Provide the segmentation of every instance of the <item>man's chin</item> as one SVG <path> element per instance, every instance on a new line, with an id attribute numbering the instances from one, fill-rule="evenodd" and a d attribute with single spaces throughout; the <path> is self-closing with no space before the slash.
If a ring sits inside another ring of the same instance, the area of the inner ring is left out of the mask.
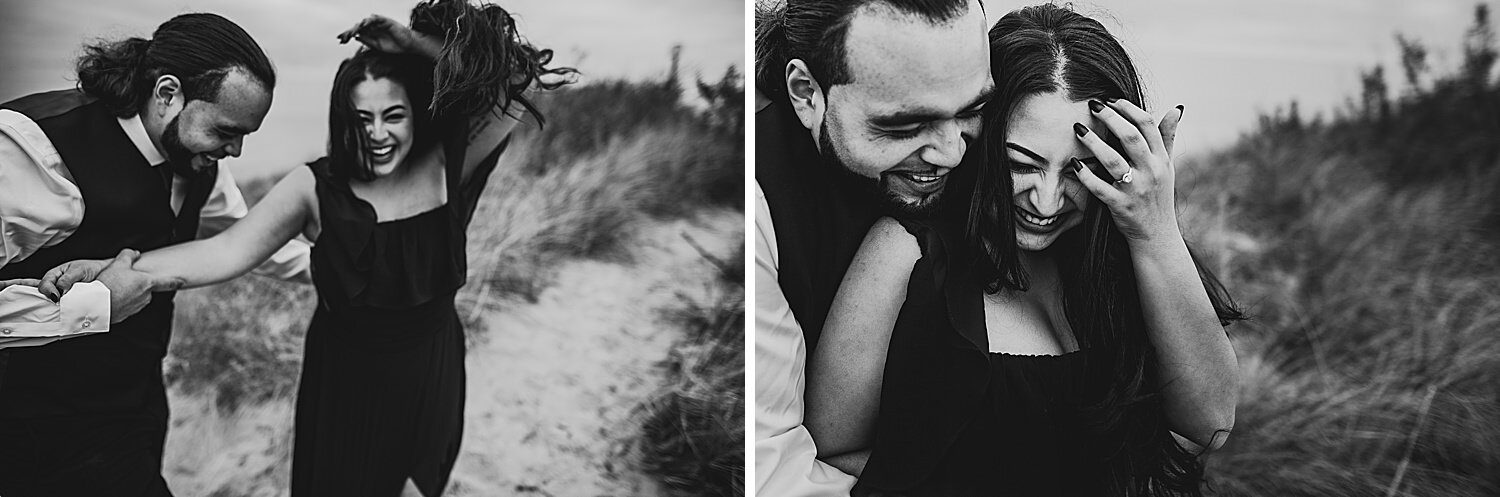
<path id="1" fill-rule="evenodd" d="M 937 212 L 941 194 L 931 194 L 924 197 L 914 198 L 887 191 L 882 197 L 882 205 L 888 214 L 906 217 L 919 217 L 923 218 L 931 216 Z"/>

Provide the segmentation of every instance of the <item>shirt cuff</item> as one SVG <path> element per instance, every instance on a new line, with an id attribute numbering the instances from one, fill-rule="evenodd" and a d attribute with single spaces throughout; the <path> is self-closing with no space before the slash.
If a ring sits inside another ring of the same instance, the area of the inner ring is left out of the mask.
<path id="1" fill-rule="evenodd" d="M 34 287 L 15 285 L 0 290 L 0 348 L 43 344 L 58 339 L 108 332 L 110 320 L 110 292 L 102 282 L 77 283 L 55 304 Z"/>

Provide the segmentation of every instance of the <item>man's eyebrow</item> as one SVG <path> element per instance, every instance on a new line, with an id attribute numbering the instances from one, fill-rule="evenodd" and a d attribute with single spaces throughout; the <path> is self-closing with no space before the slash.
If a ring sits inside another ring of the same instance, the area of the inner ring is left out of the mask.
<path id="1" fill-rule="evenodd" d="M 1046 159 L 1034 152 L 1020 145 L 1013 142 L 1006 142 L 1005 147 L 1014 150 L 1025 155 L 1041 164 L 1047 164 Z"/>
<path id="2" fill-rule="evenodd" d="M 963 108 L 966 111 L 972 110 L 977 107 L 985 105 L 992 97 L 994 93 L 994 88 L 992 86 L 987 88 L 971 102 Z"/>
<path id="3" fill-rule="evenodd" d="M 253 131 L 234 125 L 219 125 L 218 128 L 222 131 L 235 134 L 246 135 L 252 133 Z"/>
<path id="4" fill-rule="evenodd" d="M 884 127 L 897 126 L 920 123 L 944 119 L 949 117 L 946 113 L 937 111 L 930 109 L 902 109 L 891 114 L 876 116 L 870 119 L 870 123 L 874 125 Z"/>
<path id="5" fill-rule="evenodd" d="M 891 114 L 876 116 L 870 119 L 870 123 L 876 126 L 887 127 L 898 126 L 939 120 L 954 117 L 940 110 L 917 108 L 919 109 L 901 109 Z M 993 94 L 993 87 L 988 87 L 979 95 L 962 108 L 961 112 L 968 112 L 987 103 Z"/>

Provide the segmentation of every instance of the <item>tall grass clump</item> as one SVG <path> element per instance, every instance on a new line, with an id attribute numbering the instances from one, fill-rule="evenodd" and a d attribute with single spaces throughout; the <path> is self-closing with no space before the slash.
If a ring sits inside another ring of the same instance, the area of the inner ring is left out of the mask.
<path id="1" fill-rule="evenodd" d="M 744 496 L 745 321 L 743 264 L 745 247 L 742 242 L 736 251 L 723 257 L 703 254 L 718 270 L 713 296 L 706 302 L 696 302 L 686 299 L 682 308 L 668 311 L 668 320 L 684 328 L 688 333 L 673 345 L 668 358 L 658 364 L 665 372 L 666 380 L 635 413 L 641 421 L 639 432 L 619 447 L 621 453 L 633 453 L 643 471 L 657 480 L 665 494 L 673 497 Z"/>
<path id="2" fill-rule="evenodd" d="M 725 115 L 743 114 L 743 82 L 732 67 L 720 82 L 700 83 L 700 91 L 739 92 L 737 98 L 717 98 L 705 110 L 684 106 L 680 88 L 675 83 L 610 81 L 568 88 L 539 96 L 536 104 L 549 116 L 546 128 L 525 127 L 490 180 L 489 193 L 480 201 L 469 241 L 473 282 L 504 296 L 533 300 L 551 277 L 548 271 L 555 261 L 570 257 L 621 258 L 619 242 L 627 238 L 627 229 L 641 217 L 681 217 L 708 205 L 743 209 L 744 168 L 743 121 L 726 120 Z"/>
<path id="3" fill-rule="evenodd" d="M 248 277 L 209 287 L 180 292 L 174 301 L 177 309 L 172 343 L 163 369 L 167 384 L 190 396 L 208 396 L 223 413 L 232 413 L 245 404 L 260 404 L 274 399 L 292 397 L 300 374 L 302 354 L 301 344 L 316 303 L 313 287 L 257 277 Z"/>
<path id="4" fill-rule="evenodd" d="M 1393 98 L 1378 68 L 1365 73 L 1362 98 L 1326 119 L 1302 120 L 1293 106 L 1263 117 L 1258 128 L 1227 149 L 1182 166 L 1183 224 L 1238 299 L 1250 306 L 1254 319 L 1232 330 L 1241 366 L 1241 395 L 1234 432 L 1225 448 L 1208 458 L 1208 487 L 1222 495 L 1406 495 L 1475 496 L 1500 494 L 1500 229 L 1500 140 L 1500 84 L 1494 79 L 1495 43 L 1485 5 L 1480 5 L 1465 37 L 1463 66 L 1450 73 L 1427 75 L 1424 47 L 1400 36 L 1408 90 Z"/>

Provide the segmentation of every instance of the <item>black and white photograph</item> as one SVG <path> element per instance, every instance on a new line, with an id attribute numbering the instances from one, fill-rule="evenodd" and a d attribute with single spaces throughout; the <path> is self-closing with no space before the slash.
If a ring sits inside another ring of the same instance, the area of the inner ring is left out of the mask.
<path id="1" fill-rule="evenodd" d="M 759 496 L 1483 496 L 1500 495 L 1500 254 L 1500 84 L 1493 1 L 1355 2 L 1328 0 L 1241 2 L 1003 2 L 968 0 L 756 0 L 753 16 L 753 217 L 752 494 Z"/>
<path id="2" fill-rule="evenodd" d="M 4 1 L 0 6 L 0 490 L 2 496 L 468 496 L 743 495 L 745 472 L 745 165 L 747 6 L 732 0 L 546 2 L 538 0 L 232 1 L 228 0 Z"/>

